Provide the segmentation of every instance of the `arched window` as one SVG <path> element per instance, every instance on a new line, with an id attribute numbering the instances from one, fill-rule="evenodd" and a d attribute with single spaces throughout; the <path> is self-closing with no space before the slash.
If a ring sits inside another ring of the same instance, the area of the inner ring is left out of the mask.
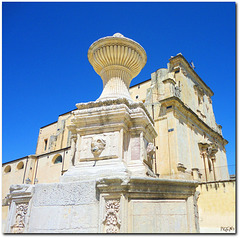
<path id="1" fill-rule="evenodd" d="M 7 165 L 4 170 L 5 173 L 7 173 L 11 172 L 11 166 L 9 165 Z"/>
<path id="2" fill-rule="evenodd" d="M 24 168 L 24 163 L 22 161 L 18 163 L 17 168 L 19 170 Z"/>
<path id="3" fill-rule="evenodd" d="M 55 164 L 62 163 L 62 156 L 60 155 L 56 155 L 55 157 L 54 155 L 53 162 Z"/>

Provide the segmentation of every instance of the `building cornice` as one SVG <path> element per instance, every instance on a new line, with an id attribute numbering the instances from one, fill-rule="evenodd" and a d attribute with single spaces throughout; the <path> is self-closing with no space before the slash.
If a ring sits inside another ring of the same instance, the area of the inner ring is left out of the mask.
<path id="1" fill-rule="evenodd" d="M 26 156 L 16 159 L 6 162 L 2 163 L 2 167 L 9 163 L 15 162 L 19 160 L 27 159 L 28 157 L 29 156 Z"/>
<path id="2" fill-rule="evenodd" d="M 19 160 L 27 159 L 31 157 L 36 157 L 38 159 L 40 157 L 48 155 L 48 154 L 57 153 L 61 151 L 62 151 L 72 148 L 69 146 L 58 150 L 57 150 L 45 153 L 37 155 L 30 155 L 17 159 L 3 163 L 2 162 L 2 167 L 9 163 L 15 162 Z"/>
<path id="3" fill-rule="evenodd" d="M 58 150 L 56 150 L 49 152 L 37 155 L 35 156 L 39 158 L 40 157 L 45 156 L 49 154 L 56 153 L 57 152 L 64 151 L 71 148 L 71 146 L 69 146 Z"/>
<path id="4" fill-rule="evenodd" d="M 186 60 L 182 54 L 179 54 L 175 56 L 170 58 L 169 61 L 172 64 L 178 63 L 182 63 L 185 66 L 188 73 L 193 76 L 194 79 L 198 79 L 197 80 L 201 86 L 206 90 L 204 91 L 208 91 L 209 95 L 212 96 L 215 94 L 213 92 L 200 77 L 190 65 L 188 61 Z"/>
<path id="5" fill-rule="evenodd" d="M 129 87 L 129 89 L 130 89 L 137 86 L 149 81 L 151 81 L 151 77 L 150 79 L 145 80 L 139 83 L 137 83 Z"/>
<path id="6" fill-rule="evenodd" d="M 197 122 L 198 122 L 197 124 L 202 128 L 203 128 L 209 131 L 209 134 L 213 136 L 213 137 L 217 137 L 222 141 L 224 146 L 229 143 L 228 142 L 227 140 L 223 138 L 223 136 L 217 132 L 212 128 L 208 125 L 200 118 L 198 116 L 195 112 L 184 104 L 178 97 L 174 96 L 158 101 L 162 104 L 168 106 L 173 104 L 177 107 L 182 109 L 181 112 L 182 112 L 187 116 Z"/>

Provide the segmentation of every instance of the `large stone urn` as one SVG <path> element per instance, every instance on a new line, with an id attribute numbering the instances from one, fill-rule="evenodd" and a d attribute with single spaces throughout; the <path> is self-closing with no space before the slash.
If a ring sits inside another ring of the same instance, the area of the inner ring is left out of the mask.
<path id="1" fill-rule="evenodd" d="M 136 42 L 130 39 L 125 37 L 121 33 L 117 33 L 112 36 L 105 37 L 98 40 L 93 43 L 90 47 L 88 53 L 88 57 L 89 61 L 92 65 L 96 73 L 100 75 L 103 81 L 103 90 L 101 95 L 98 100 L 123 98 L 127 98 L 128 100 L 132 101 L 129 92 L 129 86 L 132 79 L 137 76 L 145 65 L 147 58 L 146 53 L 142 46 Z"/>

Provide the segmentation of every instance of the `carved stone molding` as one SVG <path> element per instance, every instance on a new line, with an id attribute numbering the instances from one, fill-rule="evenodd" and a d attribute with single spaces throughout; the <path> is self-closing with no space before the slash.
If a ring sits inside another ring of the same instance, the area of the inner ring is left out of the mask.
<path id="1" fill-rule="evenodd" d="M 196 181 L 177 179 L 173 179 L 151 178 L 125 177 L 119 178 L 115 178 L 103 178 L 97 180 L 97 187 L 100 193 L 110 194 L 113 191 L 120 193 L 128 193 L 129 198 L 132 197 L 144 198 L 144 193 L 147 193 L 149 197 L 154 198 L 166 198 L 166 192 L 169 198 L 181 198 L 186 199 L 187 197 L 192 195 L 199 183 Z"/>
<path id="2" fill-rule="evenodd" d="M 88 109 L 98 110 L 102 110 L 101 106 L 102 107 L 106 107 L 107 108 L 108 106 L 112 108 L 113 109 L 119 105 L 124 104 L 130 109 L 136 109 L 140 108 L 144 110 L 144 111 L 147 115 L 153 124 L 154 124 L 154 122 L 145 106 L 144 105 L 141 101 L 139 102 L 130 102 L 125 98 L 119 98 L 117 99 L 108 99 L 103 101 L 99 101 L 84 103 L 77 103 L 76 106 L 79 110 L 73 111 L 73 115 L 76 116 L 83 113 L 84 112 L 89 112 Z M 77 128 L 73 125 L 70 126 L 72 127 L 68 126 L 69 130 L 74 130 L 71 128 Z M 86 108 L 86 111 L 82 111 L 85 110 Z"/>
<path id="3" fill-rule="evenodd" d="M 120 204 L 120 200 L 118 199 L 114 200 L 106 200 L 106 206 L 105 204 L 106 212 L 105 217 L 103 221 L 103 224 L 107 227 L 105 228 L 106 232 L 107 233 L 119 233 L 120 229 L 121 222 L 119 218 Z"/>

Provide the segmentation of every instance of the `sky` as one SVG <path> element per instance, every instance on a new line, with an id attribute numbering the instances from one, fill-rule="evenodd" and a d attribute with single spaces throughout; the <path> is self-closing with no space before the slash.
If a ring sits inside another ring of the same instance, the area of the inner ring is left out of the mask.
<path id="1" fill-rule="evenodd" d="M 181 52 L 186 59 L 194 62 L 196 72 L 211 89 L 214 93 L 212 99 L 216 122 L 222 125 L 223 137 L 229 141 L 226 150 L 230 174 L 235 174 L 235 138 L 236 134 L 235 121 L 235 86 L 236 82 L 235 69 L 235 3 L 202 2 L 166 3 L 161 2 L 143 3 L 117 2 L 93 3 L 89 2 L 55 3 L 2 2 L 2 159 L 3 163 L 35 153 L 39 128 L 56 121 L 59 115 L 72 110 L 76 108 L 75 103 L 94 101 L 99 97 L 102 91 L 102 80 L 96 73 L 88 61 L 87 54 L 90 45 L 101 37 L 110 36 L 117 32 L 140 43 L 146 51 L 148 59 L 146 65 L 138 76 L 132 80 L 131 86 L 151 78 L 151 73 L 160 68 L 166 68 L 170 58 Z"/>

